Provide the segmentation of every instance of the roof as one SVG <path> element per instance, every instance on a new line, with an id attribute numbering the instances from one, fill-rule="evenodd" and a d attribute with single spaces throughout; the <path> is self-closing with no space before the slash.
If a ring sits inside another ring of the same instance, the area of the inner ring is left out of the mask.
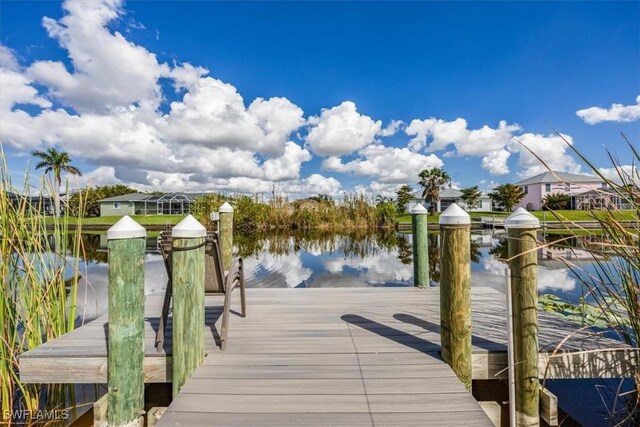
<path id="1" fill-rule="evenodd" d="M 124 195 L 111 197 L 99 200 L 100 203 L 105 202 L 137 202 L 146 201 L 151 202 L 164 201 L 166 202 L 172 199 L 192 201 L 206 193 L 169 193 L 157 195 L 158 194 L 132 193 Z"/>
<path id="2" fill-rule="evenodd" d="M 591 182 L 603 182 L 603 180 L 598 177 L 594 176 L 561 172 L 553 171 L 548 171 L 523 180 L 514 185 L 526 185 L 546 183 L 553 183 L 564 182 L 568 183 Z"/>
<path id="3" fill-rule="evenodd" d="M 25 198 L 30 202 L 41 200 L 48 201 L 54 200 L 52 196 L 39 194 L 40 195 L 22 194 L 13 192 L 9 192 L 5 191 L 5 193 L 9 199 L 14 200 Z M 61 193 L 60 196 L 64 197 L 64 193 Z"/>
<path id="4" fill-rule="evenodd" d="M 99 200 L 99 202 L 116 202 L 137 201 L 141 201 L 149 199 L 152 195 L 147 194 L 143 193 L 129 193 L 129 194 L 111 197 Z"/>
<path id="5" fill-rule="evenodd" d="M 570 195 L 574 196 L 597 195 L 601 195 L 605 194 L 610 195 L 618 195 L 618 193 L 612 189 L 608 188 L 598 188 L 600 189 L 595 189 L 589 190 L 582 192 L 577 192 Z"/>

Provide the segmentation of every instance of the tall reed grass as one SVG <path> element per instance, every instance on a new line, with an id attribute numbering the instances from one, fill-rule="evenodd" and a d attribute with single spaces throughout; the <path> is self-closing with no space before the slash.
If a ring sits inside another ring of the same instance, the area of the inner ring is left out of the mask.
<path id="1" fill-rule="evenodd" d="M 79 262 L 83 250 L 81 238 L 68 239 L 69 228 L 66 214 L 59 217 L 42 215 L 46 195 L 50 195 L 54 189 L 43 179 L 38 187 L 32 187 L 27 174 L 21 188 L 16 188 L 12 184 L 4 155 L 0 148 L 0 276 L 2 280 L 2 291 L 0 298 L 0 407 L 3 422 L 9 424 L 16 423 L 11 414 L 18 412 L 35 414 L 39 410 L 61 409 L 67 405 L 72 397 L 72 388 L 59 385 L 43 385 L 25 384 L 20 381 L 18 359 L 21 354 L 74 329 L 76 323 L 77 307 L 76 295 L 80 277 Z M 80 236 L 81 226 L 79 222 L 74 233 Z M 29 423 L 28 419 L 19 421 Z M 35 197 L 26 197 L 29 193 Z"/>
<path id="2" fill-rule="evenodd" d="M 272 230 L 300 230 L 321 229 L 335 231 L 345 231 L 361 229 L 394 228 L 396 214 L 395 207 L 392 201 L 383 200 L 376 203 L 370 202 L 364 194 L 345 194 L 343 198 L 338 201 L 328 196 L 317 196 L 306 199 L 291 201 L 283 197 L 277 196 L 265 203 L 254 197 L 243 195 L 228 197 L 216 194 L 212 194 L 197 199 L 192 210 L 201 222 L 210 225 L 209 214 L 218 210 L 226 200 L 235 208 L 234 217 L 234 228 L 239 231 Z"/>
<path id="3" fill-rule="evenodd" d="M 636 167 L 640 162 L 640 154 L 630 141 L 622 134 L 630 153 L 623 163 L 611 153 L 607 152 L 612 167 L 605 170 L 598 167 L 566 140 L 567 146 L 590 168 L 589 172 L 599 177 L 605 184 L 594 196 L 589 210 L 591 218 L 600 225 L 596 231 L 586 230 L 576 223 L 556 215 L 567 230 L 566 234 L 582 249 L 586 249 L 594 255 L 587 269 L 584 264 L 564 260 L 565 264 L 579 280 L 585 291 L 581 303 L 567 308 L 567 304 L 559 304 L 574 320 L 581 317 L 584 323 L 599 327 L 606 335 L 615 336 L 630 346 L 634 365 L 640 369 L 640 239 L 640 173 Z M 601 387 L 603 402 L 607 404 L 608 417 L 614 425 L 640 425 L 640 373 L 636 373 L 634 378 L 622 380 L 615 388 Z M 622 211 L 634 213 L 635 222 L 621 221 Z M 556 134 L 564 139 L 561 133 Z"/>

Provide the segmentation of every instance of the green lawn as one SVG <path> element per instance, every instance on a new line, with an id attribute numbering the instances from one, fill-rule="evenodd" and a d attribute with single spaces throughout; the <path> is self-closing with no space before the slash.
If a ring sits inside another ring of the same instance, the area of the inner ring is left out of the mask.
<path id="1" fill-rule="evenodd" d="M 554 213 L 549 211 L 532 211 L 531 213 L 539 219 L 544 221 L 546 213 L 546 221 L 552 221 L 564 220 L 575 221 L 594 221 L 594 213 L 587 211 L 561 210 Z M 510 214 L 506 212 L 472 212 L 471 217 L 473 221 L 480 221 L 480 217 L 487 217 L 504 218 Z M 614 213 L 617 220 L 636 220 L 638 219 L 634 211 L 622 211 Z M 396 222 L 401 223 L 411 223 L 411 214 L 404 214 L 396 217 Z M 438 222 L 440 213 L 436 213 L 436 215 L 428 215 L 428 222 L 433 223 Z"/>
<path id="2" fill-rule="evenodd" d="M 598 212 L 567 210 L 553 211 L 555 212 L 545 211 L 532 211 L 531 213 L 539 219 L 541 220 L 554 221 L 562 220 L 577 221 L 594 221 L 594 214 L 598 216 Z M 478 220 L 482 217 L 489 217 L 493 216 L 497 218 L 503 218 L 510 214 L 506 212 L 474 212 L 470 214 L 474 220 Z M 636 220 L 638 219 L 634 211 L 620 211 L 615 213 L 615 218 L 618 220 Z"/>
<path id="3" fill-rule="evenodd" d="M 396 217 L 395 221 L 398 223 L 411 223 L 411 214 L 407 213 Z M 438 223 L 440 214 L 441 213 L 437 212 L 433 215 L 428 215 L 427 219 L 429 223 Z"/>
<path id="4" fill-rule="evenodd" d="M 142 225 L 175 225 L 186 216 L 184 215 L 137 215 L 131 217 L 136 221 Z M 82 218 L 81 220 L 83 225 L 112 225 L 122 218 L 121 216 L 110 216 L 106 217 L 100 217 Z M 75 217 L 68 217 L 69 224 L 77 224 L 79 219 Z M 49 223 L 53 221 L 53 218 L 48 218 Z"/>

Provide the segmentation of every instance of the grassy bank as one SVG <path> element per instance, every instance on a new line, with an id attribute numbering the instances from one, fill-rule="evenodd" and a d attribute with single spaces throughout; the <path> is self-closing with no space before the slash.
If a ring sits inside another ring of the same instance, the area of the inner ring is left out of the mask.
<path id="1" fill-rule="evenodd" d="M 412 215 L 410 213 L 406 213 L 395 218 L 396 223 L 411 223 L 412 219 Z M 438 223 L 440 214 L 441 213 L 437 212 L 433 215 L 428 215 L 427 218 L 428 223 Z"/>
<path id="2" fill-rule="evenodd" d="M 592 221 L 600 219 L 611 218 L 620 221 L 638 220 L 636 212 L 631 210 L 627 211 L 613 211 L 609 213 L 602 211 L 568 210 L 560 210 L 556 211 L 531 211 L 530 213 L 541 220 L 554 221 Z M 505 218 L 511 213 L 505 212 L 499 212 L 471 212 L 470 214 L 473 220 L 480 220 L 481 217 L 486 217 Z"/>
<path id="3" fill-rule="evenodd" d="M 610 217 L 620 221 L 625 221 L 638 220 L 637 214 L 633 211 L 616 211 L 608 213 L 601 211 L 586 211 L 560 210 L 558 211 L 531 211 L 532 214 L 542 221 L 595 221 Z M 480 221 L 482 217 L 494 217 L 498 219 L 504 219 L 511 213 L 505 212 L 495 211 L 493 212 L 471 212 L 470 214 L 472 221 Z M 396 223 L 411 223 L 411 214 L 404 214 L 396 217 Z M 428 222 L 433 223 L 438 223 L 440 213 L 428 216 Z"/>
<path id="4" fill-rule="evenodd" d="M 131 217 L 142 225 L 175 225 L 186 216 L 184 215 L 136 215 Z M 114 224 L 123 217 L 119 216 L 94 217 L 84 218 L 79 218 L 72 216 L 67 216 L 65 219 L 69 225 L 77 225 L 80 221 L 82 225 L 97 226 L 110 226 Z M 53 224 L 55 220 L 53 217 L 46 217 L 46 224 Z"/>

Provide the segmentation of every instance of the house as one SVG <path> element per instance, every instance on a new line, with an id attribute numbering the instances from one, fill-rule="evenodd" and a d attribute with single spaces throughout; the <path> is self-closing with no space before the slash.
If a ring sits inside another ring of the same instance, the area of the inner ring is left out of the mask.
<path id="1" fill-rule="evenodd" d="M 630 210 L 635 209 L 628 199 L 628 196 L 622 197 L 616 192 L 608 188 L 603 188 L 596 190 L 592 190 L 577 194 L 572 197 L 572 208 L 578 210 L 595 210 L 610 209 Z M 640 200 L 640 198 L 634 194 L 634 199 Z"/>
<path id="2" fill-rule="evenodd" d="M 577 208 L 576 203 L 576 196 L 586 192 L 595 191 L 606 189 L 606 184 L 600 177 L 551 171 L 549 171 L 523 180 L 514 185 L 520 186 L 525 193 L 525 198 L 516 206 L 523 207 L 528 210 L 541 210 L 543 204 L 542 200 L 548 195 L 553 194 L 565 194 L 571 196 L 571 208 Z"/>
<path id="3" fill-rule="evenodd" d="M 19 194 L 11 192 L 6 192 L 8 199 L 13 206 L 17 207 L 23 203 L 25 203 L 25 208 L 26 212 L 43 214 L 44 215 L 54 215 L 55 211 L 55 205 L 53 197 L 40 195 L 34 196 L 26 194 Z M 60 201 L 61 207 L 65 202 L 65 195 L 60 195 Z"/>
<path id="4" fill-rule="evenodd" d="M 492 202 L 490 197 L 483 193 L 480 197 L 477 205 L 473 207 L 468 208 L 462 198 L 462 191 L 458 189 L 453 189 L 443 186 L 440 190 L 440 199 L 437 204 L 437 211 L 441 212 L 448 208 L 451 204 L 455 203 L 464 209 L 471 212 L 478 211 L 492 211 Z M 429 202 L 425 202 L 422 196 L 422 189 L 413 193 L 413 197 L 407 208 L 409 212 L 419 203 L 421 203 L 428 208 Z"/>
<path id="5" fill-rule="evenodd" d="M 100 216 L 148 215 L 177 214 L 186 214 L 190 213 L 194 200 L 204 194 L 198 193 L 193 193 L 189 194 L 181 193 L 171 193 L 159 195 L 140 193 L 132 193 L 103 199 L 99 200 L 100 208 Z"/>

